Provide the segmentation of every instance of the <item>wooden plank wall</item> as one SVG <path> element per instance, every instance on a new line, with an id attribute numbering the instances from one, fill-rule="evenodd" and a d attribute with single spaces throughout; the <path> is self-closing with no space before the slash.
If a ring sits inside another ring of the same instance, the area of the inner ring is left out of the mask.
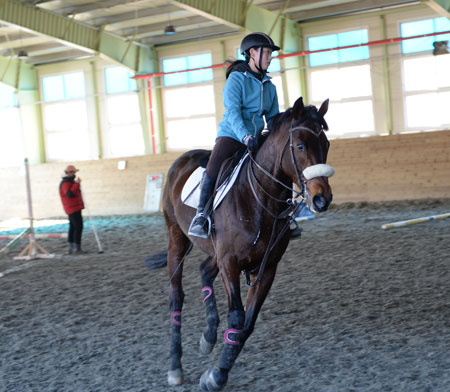
<path id="1" fill-rule="evenodd" d="M 336 203 L 364 201 L 379 201 L 402 200 L 433 198 L 450 198 L 450 131 L 440 131 L 401 135 L 384 136 L 356 139 L 336 140 L 331 142 L 330 152 L 328 161 L 336 170 L 336 175 L 330 179 Z"/>
<path id="2" fill-rule="evenodd" d="M 450 131 L 433 132 L 354 139 L 332 140 L 328 161 L 336 170 L 336 175 L 330 179 L 334 196 L 334 203 L 340 204 L 346 202 L 402 200 L 432 198 L 450 198 Z M 85 199 L 92 215 L 143 214 L 143 207 L 147 174 L 166 174 L 170 164 L 182 153 L 169 153 L 160 155 L 126 158 L 127 168 L 123 171 L 116 169 L 119 159 L 73 162 L 80 170 L 79 175 L 82 179 L 82 185 Z M 30 167 L 34 217 L 39 218 L 64 216 L 58 193 L 58 186 L 66 163 L 47 163 Z M 24 168 L 12 168 L 0 170 L 0 220 L 16 217 L 28 217 Z"/>

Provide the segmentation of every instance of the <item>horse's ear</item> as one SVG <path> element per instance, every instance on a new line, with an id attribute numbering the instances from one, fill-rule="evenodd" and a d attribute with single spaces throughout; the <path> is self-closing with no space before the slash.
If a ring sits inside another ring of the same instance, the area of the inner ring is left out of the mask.
<path id="1" fill-rule="evenodd" d="M 302 97 L 299 97 L 295 102 L 293 107 L 293 111 L 294 119 L 297 120 L 299 119 L 304 108 L 303 100 Z"/>
<path id="2" fill-rule="evenodd" d="M 329 104 L 329 99 L 327 98 L 321 105 L 320 110 L 319 108 L 319 113 L 322 117 L 327 113 Z"/>

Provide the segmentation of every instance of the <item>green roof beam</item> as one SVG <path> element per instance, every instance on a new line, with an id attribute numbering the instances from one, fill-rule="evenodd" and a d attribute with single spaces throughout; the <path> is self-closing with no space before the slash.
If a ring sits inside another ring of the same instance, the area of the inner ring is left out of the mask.
<path id="1" fill-rule="evenodd" d="M 130 43 L 110 33 L 106 32 L 101 29 L 94 28 L 73 20 L 70 18 L 62 16 L 34 7 L 26 6 L 11 0 L 2 0 L 0 3 L 0 20 L 5 22 L 60 41 L 65 44 L 93 54 L 97 52 L 133 70 L 137 73 L 147 73 L 154 72 L 151 49 L 147 46 L 134 42 Z"/>
<path id="2" fill-rule="evenodd" d="M 245 12 L 246 6 L 245 2 L 241 0 L 177 0 L 172 2 L 185 9 L 209 19 L 226 24 L 234 28 L 244 28 L 243 17 Z"/>
<path id="3" fill-rule="evenodd" d="M 268 34 L 277 42 L 281 43 L 282 49 L 287 50 L 284 46 L 285 41 L 285 32 L 295 30 L 296 22 L 287 18 L 280 13 L 275 13 L 258 6 L 253 5 L 251 0 L 249 3 L 241 0 L 177 0 L 172 2 L 181 7 L 189 10 L 204 17 L 230 26 L 237 29 L 253 32 L 261 31 Z"/>
<path id="4" fill-rule="evenodd" d="M 450 18 L 450 0 L 421 0 L 421 2 L 425 4 L 442 16 L 449 18 Z"/>

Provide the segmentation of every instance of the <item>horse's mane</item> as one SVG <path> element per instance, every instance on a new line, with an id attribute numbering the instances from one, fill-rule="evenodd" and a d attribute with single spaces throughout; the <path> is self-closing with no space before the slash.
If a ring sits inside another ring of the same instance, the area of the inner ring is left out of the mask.
<path id="1" fill-rule="evenodd" d="M 320 124 L 323 130 L 328 130 L 328 126 L 323 116 L 321 115 L 316 107 L 312 105 L 308 105 L 303 108 L 300 118 L 291 124 L 294 126 L 311 122 Z M 273 117 L 270 123 L 270 131 L 277 131 L 281 126 L 281 124 L 287 121 L 292 121 L 294 116 L 292 107 L 283 112 L 279 113 Z"/>

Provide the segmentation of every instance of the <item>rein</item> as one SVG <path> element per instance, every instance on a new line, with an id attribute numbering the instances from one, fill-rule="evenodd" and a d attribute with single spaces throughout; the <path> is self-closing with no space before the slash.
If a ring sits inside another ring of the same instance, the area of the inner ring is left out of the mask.
<path id="1" fill-rule="evenodd" d="M 298 170 L 294 154 L 292 134 L 296 130 L 309 132 L 318 137 L 323 130 L 318 134 L 309 128 L 301 126 L 294 127 L 290 126 L 289 133 L 289 138 L 286 140 L 280 160 L 280 167 L 284 152 L 289 141 L 291 161 L 295 169 L 297 180 L 297 184 L 300 184 L 301 188 L 300 193 L 293 188 L 288 186 L 274 176 L 255 160 L 249 151 L 250 162 L 247 168 L 247 175 L 250 188 L 258 204 L 274 219 L 270 239 L 259 268 L 258 274 L 254 282 L 250 284 L 249 274 L 246 270 L 247 278 L 247 284 L 251 287 L 256 286 L 262 278 L 267 260 L 270 253 L 286 232 L 289 227 L 293 212 L 297 209 L 301 202 L 296 201 L 297 197 L 301 197 L 303 203 L 305 199 L 306 187 L 306 181 L 301 181 L 301 176 Z M 272 180 L 291 192 L 292 196 L 294 194 L 297 196 L 282 200 L 277 198 L 269 194 L 263 187 L 256 176 L 252 166 L 256 166 L 258 169 Z M 280 203 L 285 203 L 289 206 L 279 214 L 275 214 L 268 208 L 264 204 L 260 199 L 255 188 L 255 184 L 271 199 Z M 278 235 L 275 239 L 276 226 L 277 220 L 286 219 L 285 223 L 282 228 L 278 233 Z M 290 219 L 287 219 L 290 215 Z"/>

